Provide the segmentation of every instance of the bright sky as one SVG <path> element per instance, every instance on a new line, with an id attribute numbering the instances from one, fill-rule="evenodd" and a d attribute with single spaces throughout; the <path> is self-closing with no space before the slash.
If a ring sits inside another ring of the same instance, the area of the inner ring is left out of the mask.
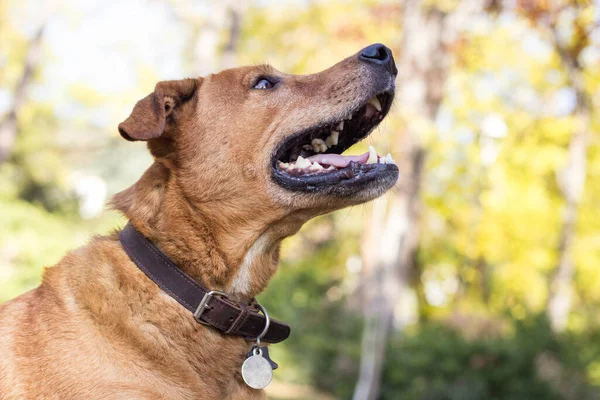
<path id="1" fill-rule="evenodd" d="M 42 81 L 31 90 L 30 95 L 39 100 L 55 103 L 58 117 L 75 117 L 82 109 L 71 101 L 67 92 L 70 86 L 77 84 L 86 86 L 100 94 L 110 97 L 118 97 L 136 90 L 140 85 L 139 77 L 142 71 L 156 75 L 157 79 L 177 78 L 186 75 L 182 55 L 190 34 L 184 23 L 177 20 L 172 11 L 163 1 L 133 0 L 108 2 L 92 0 L 62 0 L 50 19 L 45 30 Z M 15 26 L 28 36 L 36 30 L 47 10 L 31 6 L 38 1 L 27 1 L 18 7 L 13 15 Z M 7 91 L 0 88 L 0 112 L 7 107 L 10 101 Z M 98 124 L 106 123 L 110 116 L 95 115 Z"/>

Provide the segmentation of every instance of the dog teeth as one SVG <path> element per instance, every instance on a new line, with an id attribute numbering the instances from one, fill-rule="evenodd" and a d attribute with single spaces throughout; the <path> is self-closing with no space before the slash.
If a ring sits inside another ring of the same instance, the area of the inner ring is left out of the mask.
<path id="1" fill-rule="evenodd" d="M 373 146 L 369 146 L 369 156 L 367 161 L 366 164 L 373 164 L 377 163 L 378 159 L 377 153 L 376 152 Z"/>
<path id="2" fill-rule="evenodd" d="M 311 151 L 313 150 L 313 147 L 312 146 L 307 144 L 308 145 L 303 145 L 302 147 L 304 150 Z"/>
<path id="3" fill-rule="evenodd" d="M 307 169 L 312 172 L 316 172 L 320 171 L 324 169 L 325 168 L 318 163 L 319 162 L 315 162 Z"/>
<path id="4" fill-rule="evenodd" d="M 337 170 L 336 166 L 330 165 L 325 167 L 316 161 L 312 162 L 307 158 L 301 157 L 303 156 L 299 156 L 295 162 L 286 162 L 278 161 L 279 168 L 285 170 L 294 175 L 309 173 L 314 173 L 329 172 Z"/>
<path id="5" fill-rule="evenodd" d="M 306 159 L 301 156 L 298 156 L 298 158 L 294 164 L 294 168 L 297 169 L 302 169 L 307 168 L 311 166 L 311 164 L 310 160 Z"/>
<path id="6" fill-rule="evenodd" d="M 337 145 L 339 141 L 339 132 L 337 131 L 331 131 L 331 135 L 330 136 L 332 139 L 332 143 L 333 145 Z"/>
<path id="7" fill-rule="evenodd" d="M 332 141 L 332 137 L 331 135 L 326 138 L 325 142 L 328 148 L 331 148 L 333 145 Z"/>
<path id="8" fill-rule="evenodd" d="M 386 163 L 389 164 L 394 164 L 395 166 L 396 162 L 393 159 L 390 153 L 388 153 L 385 159 L 386 159 Z"/>
<path id="9" fill-rule="evenodd" d="M 381 104 L 377 96 L 373 96 L 368 102 L 368 104 L 370 104 L 379 112 L 381 112 L 382 108 Z"/>
<path id="10" fill-rule="evenodd" d="M 342 131 L 344 127 L 344 121 L 342 120 L 337 126 L 337 128 L 336 126 L 337 131 Z M 333 130 L 332 133 L 334 132 Z"/>
<path id="11" fill-rule="evenodd" d="M 325 141 L 321 139 L 316 138 L 311 141 L 313 151 L 316 153 L 326 152 L 328 148 Z"/>
<path id="12" fill-rule="evenodd" d="M 386 164 L 386 157 L 379 157 L 378 162 L 380 164 Z"/>
<path id="13" fill-rule="evenodd" d="M 311 163 L 311 160 L 299 156 L 295 162 L 290 163 L 279 161 L 278 164 L 280 168 L 286 170 L 292 174 L 294 170 L 298 170 L 302 173 L 316 173 L 326 171 L 332 171 L 337 169 L 333 166 L 329 166 L 326 168 L 322 165 L 317 162 Z"/>
<path id="14" fill-rule="evenodd" d="M 333 146 L 338 144 L 339 136 L 339 132 L 337 131 L 332 130 L 330 135 L 326 138 L 325 143 L 329 149 L 330 148 L 333 147 Z"/>

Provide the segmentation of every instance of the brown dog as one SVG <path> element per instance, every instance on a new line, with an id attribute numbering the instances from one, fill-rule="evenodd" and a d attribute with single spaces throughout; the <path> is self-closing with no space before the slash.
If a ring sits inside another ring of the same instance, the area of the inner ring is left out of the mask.
<path id="1" fill-rule="evenodd" d="M 389 159 L 371 154 L 349 157 L 338 155 L 371 132 L 389 110 L 393 98 L 396 69 L 390 50 L 378 43 L 320 73 L 306 76 L 285 75 L 266 65 L 227 70 L 209 77 L 157 83 L 154 93 L 139 101 L 128 119 L 118 126 L 121 135 L 128 140 L 145 140 L 155 161 L 135 185 L 115 196 L 113 204 L 133 225 L 203 287 L 227 292 L 232 300 L 246 303 L 263 290 L 276 270 L 281 240 L 297 232 L 306 221 L 318 215 L 376 198 L 397 181 L 398 169 Z M 0 399 L 265 399 L 264 391 L 251 389 L 241 379 L 240 368 L 252 343 L 197 323 L 188 311 L 158 287 L 128 258 L 116 234 L 93 238 L 88 245 L 68 253 L 56 266 L 46 269 L 41 286 L 0 307 Z"/>

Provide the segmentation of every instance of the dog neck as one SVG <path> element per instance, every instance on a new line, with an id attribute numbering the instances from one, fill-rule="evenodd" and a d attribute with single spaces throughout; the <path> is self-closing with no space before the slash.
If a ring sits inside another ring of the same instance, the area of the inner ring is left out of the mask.
<path id="1" fill-rule="evenodd" d="M 186 197 L 177 179 L 165 166 L 155 162 L 135 185 L 113 197 L 113 208 L 119 210 L 133 223 L 135 227 L 165 253 L 176 264 L 204 287 L 210 290 L 216 289 L 226 291 L 232 299 L 242 302 L 248 301 L 264 290 L 277 267 L 281 240 L 297 232 L 304 221 L 303 215 L 273 215 L 272 209 L 261 209 L 260 201 L 253 204 L 240 204 L 236 207 L 220 202 L 196 202 Z"/>

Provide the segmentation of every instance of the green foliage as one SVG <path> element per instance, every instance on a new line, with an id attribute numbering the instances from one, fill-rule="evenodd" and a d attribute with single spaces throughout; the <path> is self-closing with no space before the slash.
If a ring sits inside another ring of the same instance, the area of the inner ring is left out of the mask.
<path id="1" fill-rule="evenodd" d="M 587 368 L 593 360 L 582 355 L 598 354 L 600 348 L 596 340 L 600 331 L 580 338 L 572 335 L 554 336 L 544 316 L 531 316 L 526 322 L 516 321 L 514 335 L 489 339 L 466 340 L 458 331 L 439 324 L 428 324 L 412 330 L 404 336 L 400 336 L 391 341 L 385 368 L 382 399 L 421 399 L 453 400 L 552 399 L 574 398 L 582 400 L 599 398 L 600 386 L 589 386 L 584 380 Z"/>
<path id="2" fill-rule="evenodd" d="M 83 221 L 73 215 L 50 213 L 43 208 L 19 199 L 8 199 L 0 197 L 0 220 L 2 224 L 0 231 L 0 253 L 2 257 L 0 261 L 0 303 L 8 300 L 39 285 L 44 267 L 51 266 L 60 260 L 67 251 L 82 245 L 87 241 L 92 233 L 98 231 L 107 231 L 122 224 L 122 220 L 116 214 L 106 215 L 93 220 Z"/>
<path id="3" fill-rule="evenodd" d="M 530 315 L 522 320 L 509 319 L 510 333 L 481 337 L 466 336 L 466 330 L 454 328 L 443 322 L 429 322 L 414 326 L 390 340 L 384 367 L 381 400 L 488 400 L 571 399 L 590 400 L 600 397 L 600 380 L 594 382 L 591 378 L 598 377 L 598 360 L 600 356 L 600 330 L 592 330 L 582 333 L 553 334 L 544 315 Z M 282 368 L 275 373 L 276 379 L 309 384 L 331 393 L 341 400 L 351 398 L 358 372 L 359 348 L 362 325 L 354 312 L 343 306 L 351 299 L 343 297 L 335 301 L 328 301 L 326 294 L 340 282 L 328 278 L 324 265 L 337 265 L 340 261 L 338 252 L 334 250 L 338 245 L 333 241 L 324 249 L 316 252 L 296 263 L 285 262 L 281 267 L 285 272 L 278 274 L 260 300 L 276 318 L 294 322 L 292 335 L 288 341 L 272 347 L 271 353 Z"/>
<path id="4" fill-rule="evenodd" d="M 412 331 L 405 336 L 394 339 L 390 344 L 389 358 L 386 362 L 382 399 L 430 399 L 449 400 L 462 399 L 467 400 L 486 399 L 490 400 L 511 399 L 561 399 L 560 394 L 547 382 L 538 377 L 536 362 L 541 354 L 555 354 L 560 344 L 553 338 L 548 325 L 534 319 L 527 325 L 518 322 L 514 337 L 468 341 L 457 331 L 442 325 L 428 324 Z"/>

